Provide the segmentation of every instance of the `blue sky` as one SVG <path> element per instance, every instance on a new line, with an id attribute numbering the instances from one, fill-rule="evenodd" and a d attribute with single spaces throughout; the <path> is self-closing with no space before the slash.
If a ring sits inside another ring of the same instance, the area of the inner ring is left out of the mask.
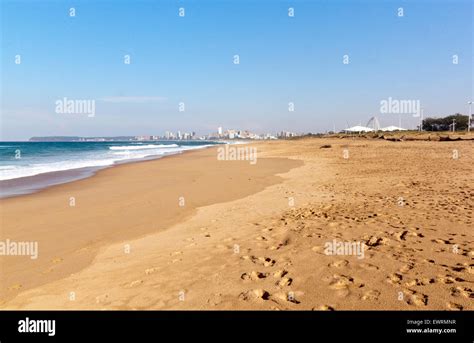
<path id="1" fill-rule="evenodd" d="M 473 6 L 470 0 L 440 1 L 413 0 L 409 1 L 223 1 L 2 1 L 1 86 L 2 95 L 1 140 L 27 139 L 32 136 L 53 135 L 78 135 L 82 136 L 160 134 L 167 130 L 195 131 L 202 134 L 215 131 L 216 127 L 248 129 L 257 132 L 272 132 L 283 130 L 302 132 L 321 132 L 366 122 L 376 114 L 383 125 L 398 125 L 398 114 L 380 114 L 380 101 L 388 98 L 420 100 L 426 117 L 468 112 L 466 102 L 473 97 Z M 90 99 L 96 101 L 96 116 L 55 113 L 55 100 L 64 99 Z M 409 115 L 402 115 L 402 126 L 415 126 L 418 120 Z M 185 112 L 178 112 L 178 102 L 185 102 Z M 131 55 L 131 65 L 124 64 L 124 55 Z M 288 17 L 288 7 L 294 7 L 295 17 Z M 295 112 L 288 112 L 288 102 L 294 102 Z M 459 55 L 459 64 L 452 64 L 452 55 Z M 185 17 L 178 17 L 179 7 L 185 8 Z M 236 53 L 240 58 L 240 65 L 232 64 Z M 344 54 L 349 55 L 349 64 L 342 64 Z M 68 16 L 70 7 L 75 8 L 75 17 Z M 15 64 L 15 55 L 21 55 L 21 64 Z M 403 18 L 396 15 L 401 6 L 404 12 Z"/>

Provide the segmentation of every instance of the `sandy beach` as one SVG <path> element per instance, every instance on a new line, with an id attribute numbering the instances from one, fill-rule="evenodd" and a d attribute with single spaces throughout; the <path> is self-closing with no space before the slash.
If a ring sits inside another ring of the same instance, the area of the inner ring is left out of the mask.
<path id="1" fill-rule="evenodd" d="M 242 309 L 344 310 L 348 309 L 447 310 L 474 310 L 474 239 L 473 220 L 474 190 L 473 183 L 474 141 L 433 142 L 427 141 L 392 141 L 361 139 L 307 139 L 251 143 L 258 150 L 258 162 L 253 165 L 247 161 L 218 161 L 215 148 L 189 152 L 157 160 L 122 165 L 100 171 L 93 177 L 49 188 L 34 194 L 0 200 L 1 240 L 38 241 L 39 251 L 37 260 L 22 256 L 0 256 L 1 271 L 0 308 L 7 309 Z M 358 242 L 364 245 L 363 255 L 326 254 L 325 245 L 333 242 Z"/>

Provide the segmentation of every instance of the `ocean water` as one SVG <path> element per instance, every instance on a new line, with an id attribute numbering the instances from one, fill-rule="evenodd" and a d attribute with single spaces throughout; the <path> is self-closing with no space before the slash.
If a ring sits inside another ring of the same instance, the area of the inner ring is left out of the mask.
<path id="1" fill-rule="evenodd" d="M 206 141 L 125 141 L 103 142 L 0 142 L 0 197 L 27 193 L 54 184 L 62 183 L 91 175 L 95 170 L 116 164 L 145 159 L 157 158 L 168 155 L 177 154 L 189 150 L 205 148 L 218 143 Z"/>

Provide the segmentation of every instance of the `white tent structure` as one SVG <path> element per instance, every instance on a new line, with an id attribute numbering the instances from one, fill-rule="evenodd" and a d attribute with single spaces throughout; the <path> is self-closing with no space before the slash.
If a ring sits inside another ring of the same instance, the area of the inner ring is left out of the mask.
<path id="1" fill-rule="evenodd" d="M 367 126 L 362 126 L 361 124 L 351 127 L 344 129 L 343 132 L 350 133 L 362 133 L 382 131 L 386 132 L 397 131 L 408 131 L 400 126 L 389 126 L 382 128 L 381 129 L 380 123 L 377 117 L 373 115 L 369 120 L 366 125 Z"/>
<path id="2" fill-rule="evenodd" d="M 371 128 L 358 125 L 342 130 L 345 132 L 355 133 L 366 132 L 371 132 L 375 131 Z"/>
<path id="3" fill-rule="evenodd" d="M 389 131 L 404 131 L 408 130 L 400 127 L 394 126 L 393 125 L 391 126 L 386 127 L 379 129 L 382 131 L 388 132 Z"/>

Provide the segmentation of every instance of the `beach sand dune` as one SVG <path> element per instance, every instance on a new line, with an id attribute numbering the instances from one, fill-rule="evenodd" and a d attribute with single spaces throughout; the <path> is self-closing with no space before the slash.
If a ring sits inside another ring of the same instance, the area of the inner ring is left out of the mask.
<path id="1" fill-rule="evenodd" d="M 2 275 L 3 309 L 288 309 L 299 310 L 389 309 L 402 310 L 427 309 L 474 310 L 474 242 L 473 219 L 474 191 L 473 183 L 474 147 L 471 141 L 441 142 L 397 142 L 357 139 L 305 139 L 300 140 L 257 143 L 258 164 L 216 160 L 213 149 L 170 158 L 109 169 L 89 179 L 61 186 L 33 195 L 2 201 L 3 233 L 31 239 L 31 234 L 23 236 L 18 232 L 26 230 L 42 233 L 44 245 L 51 244 L 50 236 L 57 240 L 57 248 L 51 248 L 50 257 L 57 257 L 53 270 L 71 259 L 70 265 L 59 276 L 36 283 L 30 280 L 45 269 L 14 272 L 1 257 L 7 268 Z M 93 251 L 85 262 L 74 265 L 81 255 L 66 251 L 61 240 L 73 240 L 94 227 L 104 231 L 97 246 L 90 242 Z M 339 242 L 363 243 L 363 254 L 327 254 L 326 245 Z M 68 194 L 78 194 L 78 207 L 88 205 L 87 212 L 72 220 L 63 203 Z M 207 193 L 205 200 L 194 201 L 192 196 L 185 197 L 192 207 L 187 214 L 178 215 L 177 198 L 187 190 L 193 194 Z M 161 197 L 152 180 L 160 177 L 155 168 L 173 175 L 167 180 L 171 199 Z M 204 183 L 197 189 L 191 182 L 179 188 L 185 177 L 199 179 Z M 27 289 L 6 290 L 22 278 L 29 284 Z M 67 229 L 68 233 L 60 240 L 54 231 Z M 114 194 L 104 193 L 100 189 L 115 189 Z M 26 216 L 16 224 L 15 217 Z M 152 203 L 147 207 L 144 197 Z"/>

